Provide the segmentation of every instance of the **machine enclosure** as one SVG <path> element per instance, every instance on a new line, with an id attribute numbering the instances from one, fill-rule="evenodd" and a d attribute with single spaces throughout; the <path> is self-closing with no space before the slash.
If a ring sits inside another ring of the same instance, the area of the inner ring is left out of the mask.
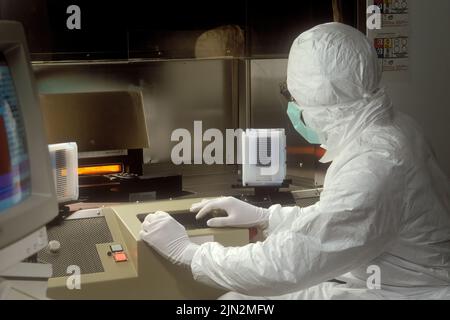
<path id="1" fill-rule="evenodd" d="M 52 299 L 115 299 L 188 300 L 216 299 L 225 292 L 221 290 L 212 288 L 195 281 L 189 268 L 176 266 L 164 259 L 138 237 L 142 225 L 137 216 L 161 210 L 168 212 L 178 212 L 189 209 L 192 204 L 200 200 L 163 201 L 137 205 L 127 205 L 102 209 L 99 215 L 104 216 L 113 239 L 112 243 L 97 244 L 96 249 L 100 258 L 104 271 L 99 273 L 89 274 L 83 274 L 77 279 L 75 274 L 69 274 L 65 277 L 53 278 L 49 280 L 48 297 Z M 218 242 L 225 246 L 243 246 L 249 243 L 249 231 L 245 229 L 201 229 L 197 230 L 188 230 L 188 234 L 192 241 L 197 243 L 212 242 Z M 110 246 L 120 244 L 128 258 L 126 262 L 116 262 L 110 252 Z M 64 245 L 60 250 L 65 250 Z"/>

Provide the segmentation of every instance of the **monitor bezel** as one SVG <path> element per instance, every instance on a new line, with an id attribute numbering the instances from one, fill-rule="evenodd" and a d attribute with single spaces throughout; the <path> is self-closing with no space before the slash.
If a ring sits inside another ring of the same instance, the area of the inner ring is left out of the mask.
<path id="1" fill-rule="evenodd" d="M 31 183 L 31 194 L 20 203 L 0 213 L 0 250 L 16 242 L 44 226 L 58 215 L 58 208 L 49 155 L 48 146 L 46 138 L 33 74 L 30 62 L 30 57 L 23 28 L 20 23 L 9 21 L 0 21 L 0 50 L 3 54 L 11 73 L 15 87 L 17 98 L 21 111 L 25 128 L 28 151 L 30 161 Z"/>

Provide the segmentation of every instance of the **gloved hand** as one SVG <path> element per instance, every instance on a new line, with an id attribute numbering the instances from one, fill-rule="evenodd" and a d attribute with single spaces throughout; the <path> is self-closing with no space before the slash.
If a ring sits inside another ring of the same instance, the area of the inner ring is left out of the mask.
<path id="1" fill-rule="evenodd" d="M 202 202 L 195 204 L 191 207 L 191 212 L 198 213 L 196 217 L 198 220 L 204 218 L 214 210 L 223 210 L 227 212 L 227 217 L 212 218 L 207 223 L 209 227 L 216 228 L 230 227 L 243 228 L 247 228 L 258 227 L 263 229 L 268 226 L 269 218 L 269 211 L 265 209 L 256 207 L 232 197 L 224 197 L 213 200 L 203 200 Z"/>
<path id="2" fill-rule="evenodd" d="M 172 263 L 183 266 L 190 266 L 193 258 L 199 246 L 191 242 L 184 227 L 180 224 L 168 214 L 164 212 L 156 212 L 158 213 L 148 215 L 142 225 L 142 230 L 140 234 L 141 239 L 147 243 L 165 258 L 169 259 Z"/>

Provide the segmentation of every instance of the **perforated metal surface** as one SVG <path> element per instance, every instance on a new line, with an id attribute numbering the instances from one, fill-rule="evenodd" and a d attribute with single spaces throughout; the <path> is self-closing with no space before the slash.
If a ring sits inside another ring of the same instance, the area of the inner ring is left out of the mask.
<path id="1" fill-rule="evenodd" d="M 100 258 L 96 249 L 97 244 L 113 243 L 113 239 L 104 216 L 94 218 L 66 221 L 61 225 L 49 228 L 48 233 L 49 241 L 54 240 L 59 241 L 61 245 L 61 250 L 57 253 L 52 253 L 47 249 L 42 250 L 38 255 L 38 259 L 42 262 L 48 263 L 53 265 L 53 277 L 59 277 L 68 276 L 67 271 L 67 267 L 72 265 L 79 266 L 82 274 L 88 274 L 99 273 L 104 271 Z"/>

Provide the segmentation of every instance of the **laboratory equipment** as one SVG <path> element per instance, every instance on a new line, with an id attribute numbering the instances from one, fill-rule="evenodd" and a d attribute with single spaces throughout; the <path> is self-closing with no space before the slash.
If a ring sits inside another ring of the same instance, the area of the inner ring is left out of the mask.
<path id="1" fill-rule="evenodd" d="M 48 297 L 56 299 L 152 299 L 156 300 L 177 299 L 216 299 L 225 292 L 221 290 L 208 287 L 195 281 L 189 269 L 176 266 L 162 257 L 139 238 L 142 222 L 148 214 L 158 211 L 166 211 L 186 227 L 189 236 L 194 243 L 218 242 L 226 246 L 243 246 L 249 243 L 249 229 L 208 229 L 205 220 L 196 221 L 195 215 L 189 212 L 190 206 L 200 199 L 191 200 L 162 201 L 140 204 L 132 204 L 88 211 L 84 214 L 79 214 L 49 229 L 49 240 L 56 245 L 40 252 L 38 257 L 40 261 L 53 264 L 54 272 L 53 278 L 49 280 Z"/>
<path id="2" fill-rule="evenodd" d="M 286 144 L 286 137 L 284 129 L 249 129 L 242 134 L 242 184 L 232 186 L 236 189 L 241 189 L 254 188 L 254 195 L 244 194 L 236 198 L 260 207 L 269 208 L 272 204 L 295 205 L 295 200 L 290 192 L 283 192 L 279 189 L 288 189 L 290 185 L 291 181 L 286 179 L 287 171 L 286 159 L 287 155 Z"/>
<path id="3" fill-rule="evenodd" d="M 56 189 L 58 203 L 63 204 L 69 202 L 78 200 L 79 193 L 78 172 L 78 149 L 76 143 L 64 143 L 60 144 L 49 145 L 49 149 L 53 172 L 54 182 Z"/>
<path id="4" fill-rule="evenodd" d="M 272 186 L 281 186 L 286 178 L 286 137 L 284 129 L 249 129 L 243 133 L 242 146 L 242 154 L 243 158 L 242 171 L 242 176 L 243 186 L 249 187 Z"/>
<path id="5" fill-rule="evenodd" d="M 45 298 L 46 279 L 51 275 L 51 266 L 40 264 L 22 262 L 36 253 L 47 245 L 47 236 L 45 225 L 56 217 L 58 213 L 57 203 L 54 188 L 47 142 L 46 141 L 34 83 L 24 31 L 19 23 L 7 21 L 0 21 L 0 170 L 0 275 L 1 299 L 23 299 Z"/>
<path id="6" fill-rule="evenodd" d="M 89 202 L 124 202 L 145 201 L 182 196 L 182 180 L 180 175 L 165 175 L 157 174 L 150 176 L 143 176 L 143 167 L 144 161 L 143 150 L 149 148 L 149 140 L 142 92 L 136 91 L 108 91 L 106 92 L 88 92 L 45 94 L 41 95 L 41 108 L 43 113 L 46 132 L 49 142 L 56 144 L 72 141 L 77 143 L 79 154 L 79 200 Z"/>

